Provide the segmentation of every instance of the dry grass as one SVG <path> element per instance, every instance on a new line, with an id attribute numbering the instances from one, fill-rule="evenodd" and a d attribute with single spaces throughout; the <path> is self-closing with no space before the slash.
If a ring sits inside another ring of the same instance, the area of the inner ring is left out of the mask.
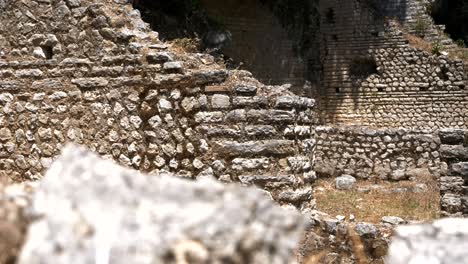
<path id="1" fill-rule="evenodd" d="M 460 47 L 459 48 L 451 50 L 449 53 L 449 57 L 455 59 L 459 59 L 463 61 L 468 64 L 468 48 L 464 48 Z"/>
<path id="2" fill-rule="evenodd" d="M 197 38 L 179 38 L 168 42 L 168 43 L 172 44 L 173 51 L 174 51 L 179 54 L 190 53 L 195 53 L 200 52 L 201 46 L 201 40 Z"/>
<path id="3" fill-rule="evenodd" d="M 334 187 L 334 180 L 328 179 L 318 181 L 315 194 L 318 209 L 332 216 L 339 215 L 349 216 L 351 213 L 355 216 L 357 221 L 362 221 L 374 223 L 378 223 L 383 216 L 397 216 L 407 220 L 418 220 L 422 221 L 434 219 L 439 217 L 440 209 L 439 202 L 440 196 L 437 184 L 437 180 L 433 179 L 429 176 L 425 176 L 417 182 L 420 183 L 425 183 L 428 187 L 425 192 L 419 192 L 407 191 L 395 193 L 387 190 L 398 188 L 410 188 L 417 183 L 411 182 L 401 182 L 395 183 L 383 182 L 379 183 L 385 188 L 372 190 L 365 192 L 354 190 L 346 191 L 336 190 Z M 362 187 L 371 183 L 361 183 L 357 184 Z"/>
<path id="4" fill-rule="evenodd" d="M 419 37 L 408 33 L 404 33 L 405 38 L 406 38 L 411 46 L 416 48 L 427 52 L 432 54 L 433 48 L 433 44 Z"/>
<path id="5" fill-rule="evenodd" d="M 439 44 L 435 43 L 432 43 L 420 37 L 411 34 L 406 32 L 404 32 L 404 36 L 408 41 L 411 46 L 417 48 L 417 49 L 425 51 L 431 54 L 433 54 L 436 49 L 438 48 L 434 47 Z M 456 48 L 452 48 L 448 50 L 447 50 L 449 58 L 455 60 L 461 60 L 466 63 L 468 63 L 468 48 L 460 47 Z M 443 51 L 443 46 L 442 49 L 441 51 Z"/>

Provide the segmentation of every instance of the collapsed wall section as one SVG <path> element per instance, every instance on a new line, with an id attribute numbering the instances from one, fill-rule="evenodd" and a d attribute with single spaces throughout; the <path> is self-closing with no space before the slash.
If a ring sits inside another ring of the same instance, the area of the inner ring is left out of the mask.
<path id="1" fill-rule="evenodd" d="M 55 158 L 62 146 L 69 141 L 85 145 L 105 157 L 116 160 L 123 165 L 144 171 L 172 171 L 189 178 L 205 176 L 261 186 L 270 191 L 275 200 L 303 208 L 313 207 L 311 184 L 315 178 L 312 171 L 314 142 L 311 136 L 316 119 L 314 112 L 315 100 L 296 96 L 283 87 L 268 87 L 255 80 L 250 73 L 242 71 L 228 71 L 214 62 L 214 57 L 204 54 L 188 54 L 160 42 L 125 1 L 101 1 L 32 1 L 30 13 L 23 1 L 9 1 L 2 11 L 0 37 L 8 42 L 1 48 L 4 54 L 0 62 L 0 102 L 3 112 L 0 121 L 0 167 L 3 177 L 10 177 L 15 180 L 38 179 Z M 56 39 L 52 58 L 38 56 L 42 43 L 35 47 L 37 38 L 43 40 Z M 22 32 L 23 26 L 9 34 L 16 27 L 14 23 L 39 29 L 34 34 Z M 70 46 L 69 42 L 84 44 L 76 46 L 77 50 L 63 49 L 55 54 L 56 49 Z M 70 23 L 63 31 L 56 28 L 64 21 Z M 135 34 L 126 35 L 124 43 L 118 37 L 130 30 Z M 82 42 L 72 37 L 75 31 L 84 38 Z M 131 25 L 142 25 L 140 30 L 132 31 Z M 115 34 L 118 39 L 107 40 Z"/>

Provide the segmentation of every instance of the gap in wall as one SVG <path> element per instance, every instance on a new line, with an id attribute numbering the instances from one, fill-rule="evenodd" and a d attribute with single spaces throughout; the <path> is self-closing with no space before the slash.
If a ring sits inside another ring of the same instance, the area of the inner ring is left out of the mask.
<path id="1" fill-rule="evenodd" d="M 468 0 L 436 0 L 431 6 L 431 14 L 436 24 L 442 25 L 446 26 L 445 32 L 449 34 L 452 39 L 456 41 L 461 45 L 468 46 Z"/>
<path id="2" fill-rule="evenodd" d="M 319 74 L 315 73 L 319 59 L 319 51 L 318 44 L 314 42 L 314 30 L 318 30 L 318 17 L 314 19 L 310 14 L 319 13 L 314 10 L 308 13 L 311 3 L 317 0 L 253 0 L 249 1 L 241 0 L 227 0 L 223 1 L 215 0 L 133 0 L 133 6 L 141 12 L 143 20 L 151 25 L 152 29 L 159 33 L 161 39 L 165 41 L 176 41 L 181 39 L 194 43 L 192 52 L 207 52 L 222 60 L 229 69 L 237 68 L 249 70 L 261 81 L 266 84 L 279 85 L 288 83 L 292 84 L 292 90 L 300 94 L 310 94 L 310 91 L 304 92 L 304 85 L 308 79 L 312 79 L 315 89 L 319 81 Z"/>

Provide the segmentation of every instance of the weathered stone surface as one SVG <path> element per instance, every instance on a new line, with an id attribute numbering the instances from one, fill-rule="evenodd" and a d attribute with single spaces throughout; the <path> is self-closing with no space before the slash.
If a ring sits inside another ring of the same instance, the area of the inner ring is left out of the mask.
<path id="1" fill-rule="evenodd" d="M 235 90 L 237 94 L 243 94 L 252 95 L 256 94 L 257 90 L 257 87 L 252 85 L 250 85 L 240 84 L 235 87 Z"/>
<path id="2" fill-rule="evenodd" d="M 304 201 L 308 201 L 312 199 L 312 194 L 313 192 L 311 187 L 305 187 L 307 188 L 303 188 L 295 190 L 287 190 L 282 192 L 278 195 L 278 199 L 281 201 L 295 204 Z"/>
<path id="3" fill-rule="evenodd" d="M 163 63 L 174 60 L 173 59 L 173 54 L 172 54 L 168 52 L 150 52 L 146 57 L 147 61 L 152 64 L 155 63 Z"/>
<path id="4" fill-rule="evenodd" d="M 291 155 L 295 153 L 296 149 L 293 141 L 289 140 L 265 140 L 263 141 L 256 141 L 242 142 L 228 141 L 216 142 L 216 151 L 224 155 L 233 156 L 240 156 L 263 155 Z"/>
<path id="5" fill-rule="evenodd" d="M 379 231 L 376 227 L 376 226 L 370 223 L 361 222 L 361 223 L 356 224 L 355 230 L 357 234 L 363 237 L 372 238 L 376 237 Z"/>
<path id="6" fill-rule="evenodd" d="M 310 98 L 294 96 L 282 96 L 278 98 L 276 102 L 275 107 L 282 108 L 312 108 L 315 104 L 315 100 L 314 100 Z"/>
<path id="7" fill-rule="evenodd" d="M 215 95 L 214 94 L 211 100 L 211 104 L 213 108 L 219 108 L 223 109 L 231 107 L 230 106 L 230 97 L 226 95 L 218 94 Z"/>
<path id="8" fill-rule="evenodd" d="M 442 144 L 455 145 L 463 144 L 465 140 L 464 130 L 460 129 L 443 129 L 439 131 L 439 136 Z"/>
<path id="9" fill-rule="evenodd" d="M 423 263 L 458 264 L 466 263 L 468 256 L 468 224 L 468 220 L 464 219 L 452 219 L 448 218 L 437 221 L 431 224 L 416 225 L 408 226 L 402 226 L 398 227 L 390 245 L 387 263 L 392 264 Z"/>
<path id="10" fill-rule="evenodd" d="M 239 180 L 244 184 L 270 185 L 280 183 L 280 184 L 293 185 L 297 182 L 291 175 L 242 175 L 238 176 Z M 311 193 L 306 192 L 305 194 L 310 200 L 311 196 Z M 282 197 L 286 197 L 286 194 L 282 196 Z"/>
<path id="11" fill-rule="evenodd" d="M 72 82 L 73 83 L 77 85 L 79 87 L 85 89 L 97 88 L 106 86 L 110 82 L 104 78 L 79 78 L 77 79 L 73 79 Z"/>
<path id="12" fill-rule="evenodd" d="M 183 72 L 183 66 L 182 62 L 178 61 L 173 61 L 175 62 L 165 62 L 163 65 L 163 69 L 168 72 L 175 72 L 179 73 Z"/>
<path id="13" fill-rule="evenodd" d="M 384 216 L 383 218 L 382 216 L 381 222 L 385 224 L 396 225 L 398 225 L 406 223 L 407 222 L 403 219 L 399 217 L 393 216 Z"/>
<path id="14" fill-rule="evenodd" d="M 253 109 L 248 111 L 247 112 L 247 118 L 251 120 L 256 120 L 254 121 L 265 123 L 276 122 L 287 123 L 291 123 L 295 122 L 295 114 L 293 111 L 275 110 L 261 110 Z"/>
<path id="15" fill-rule="evenodd" d="M 356 180 L 353 176 L 347 175 L 343 175 L 341 176 L 336 178 L 335 181 L 335 185 L 337 189 L 342 190 L 347 190 L 351 189 L 355 186 L 356 182 Z"/>
<path id="16" fill-rule="evenodd" d="M 456 163 L 451 165 L 451 168 L 450 172 L 455 175 L 456 175 L 464 176 L 466 180 L 467 178 L 468 180 L 468 162 L 459 162 L 461 163 Z"/>
<path id="17" fill-rule="evenodd" d="M 178 257 L 199 258 L 195 263 L 223 263 L 227 261 L 231 263 L 295 263 L 294 249 L 297 245 L 304 223 L 298 213 L 278 208 L 262 191 L 234 186 L 226 186 L 211 180 L 192 182 L 168 176 L 144 176 L 135 171 L 119 168 L 111 162 L 102 160 L 83 149 L 69 146 L 63 150 L 62 156 L 52 166 L 35 194 L 32 207 L 33 211 L 43 216 L 32 224 L 19 263 L 67 263 L 176 263 L 186 263 Z M 169 256 L 176 256 L 175 260 Z"/>
<path id="18" fill-rule="evenodd" d="M 449 159 L 468 159 L 468 147 L 464 147 L 463 145 L 441 145 L 440 147 L 440 151 L 441 157 Z"/>
<path id="19" fill-rule="evenodd" d="M 441 198 L 441 207 L 444 212 L 450 215 L 454 215 L 459 214 L 462 212 L 463 208 L 462 200 L 460 194 L 446 193 Z"/>

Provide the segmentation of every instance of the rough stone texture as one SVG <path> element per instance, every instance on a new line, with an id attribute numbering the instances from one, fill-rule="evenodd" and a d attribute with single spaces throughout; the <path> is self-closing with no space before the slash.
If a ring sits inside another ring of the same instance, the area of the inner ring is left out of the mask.
<path id="1" fill-rule="evenodd" d="M 315 132 L 317 140 L 316 157 L 314 169 L 319 176 L 337 177 L 345 173 L 360 179 L 375 178 L 394 180 L 405 180 L 419 177 L 428 170 L 433 176 L 440 176 L 441 164 L 439 151 L 440 147 L 440 140 L 437 134 L 429 131 L 416 131 L 404 129 L 375 129 L 363 127 L 321 127 L 316 127 Z"/>
<path id="2" fill-rule="evenodd" d="M 321 57 L 323 64 L 323 86 L 320 97 L 321 114 L 325 124 L 350 124 L 371 126 L 383 128 L 388 127 L 401 127 L 418 129 L 461 128 L 468 129 L 468 88 L 468 80 L 462 60 L 453 60 L 444 55 L 440 56 L 433 55 L 413 47 L 408 42 L 403 33 L 402 28 L 411 33 L 419 35 L 417 28 L 421 25 L 425 26 L 422 33 L 427 39 L 444 44 L 447 39 L 433 23 L 429 16 L 428 3 L 434 1 L 394 0 L 385 1 L 332 0 L 320 2 L 320 37 Z"/>
<path id="3" fill-rule="evenodd" d="M 295 263 L 294 250 L 304 226 L 299 214 L 294 210 L 280 209 L 263 191 L 226 185 L 207 179 L 193 182 L 165 175 L 157 176 L 145 176 L 135 171 L 118 167 L 113 162 L 104 160 L 82 148 L 68 146 L 63 151 L 62 155 L 51 167 L 35 193 L 31 210 L 42 217 L 31 225 L 19 262 L 24 264 L 45 263 L 176 263 L 185 263 L 191 257 L 190 263 Z"/>
<path id="4" fill-rule="evenodd" d="M 287 90 L 261 84 L 247 71 L 230 71 L 215 63 L 211 55 L 186 53 L 175 47 L 161 42 L 128 1 L 97 0 L 67 1 L 29 1 L 27 5 L 18 0 L 7 0 L 0 13 L 0 103 L 4 116 L 0 121 L 0 169 L 15 180 L 39 179 L 64 144 L 70 141 L 88 146 L 92 150 L 123 165 L 147 172 L 166 170 L 191 179 L 202 175 L 229 181 L 240 181 L 241 176 L 258 175 L 272 176 L 292 174 L 292 181 L 268 185 L 252 180 L 248 184 L 264 185 L 277 199 L 283 193 L 301 192 L 310 187 L 312 181 L 304 182 L 303 178 L 313 179 L 312 174 L 314 142 L 311 138 L 311 131 L 317 120 L 314 100 L 296 96 Z M 254 159 L 268 159 L 271 165 L 267 168 L 233 169 L 235 158 Z M 244 147 L 258 140 L 264 140 L 265 144 L 253 152 Z M 314 201 L 301 199 L 292 203 L 300 207 L 311 207 Z M 237 150 L 227 156 L 217 143 Z M 280 97 L 293 98 L 290 104 L 278 103 Z M 34 57 L 34 52 L 39 49 L 47 56 Z M 267 146 L 278 146 L 275 151 L 268 151 Z"/>
<path id="5" fill-rule="evenodd" d="M 29 220 L 26 209 L 30 207 L 32 194 L 38 184 L 34 183 L 10 184 L 4 184 L 4 179 L 0 179 L 0 263 L 16 263 L 16 259 L 22 246 L 27 228 L 29 224 Z"/>
<path id="6" fill-rule="evenodd" d="M 467 258 L 468 238 L 468 220 L 464 219 L 448 219 L 439 220 L 431 224 L 407 226 L 402 226 L 397 228 L 396 233 L 390 245 L 387 263 L 392 264 L 421 263 L 459 264 L 466 263 Z"/>
<path id="7" fill-rule="evenodd" d="M 439 135 L 443 144 L 440 149 L 440 153 L 444 166 L 440 180 L 441 202 L 442 213 L 447 216 L 459 216 L 461 215 L 468 216 L 468 131 L 458 130 L 460 129 L 446 129 L 439 132 Z"/>
<path id="8" fill-rule="evenodd" d="M 353 188 L 356 182 L 356 178 L 352 177 L 354 176 L 347 175 L 343 175 L 335 179 L 336 184 L 336 188 L 340 190 L 349 190 Z"/>
<path id="9" fill-rule="evenodd" d="M 389 239 L 387 234 L 391 233 L 393 228 L 385 224 L 373 224 L 361 222 L 356 223 L 352 222 L 348 222 L 343 219 L 346 217 L 331 217 L 321 212 L 313 211 L 308 214 L 310 218 L 309 232 L 307 232 L 299 251 L 300 263 L 355 263 L 357 251 L 362 251 L 366 258 L 359 257 L 359 261 L 367 263 L 382 263 L 382 259 L 387 253 Z M 359 248 L 351 241 L 361 241 Z"/>

